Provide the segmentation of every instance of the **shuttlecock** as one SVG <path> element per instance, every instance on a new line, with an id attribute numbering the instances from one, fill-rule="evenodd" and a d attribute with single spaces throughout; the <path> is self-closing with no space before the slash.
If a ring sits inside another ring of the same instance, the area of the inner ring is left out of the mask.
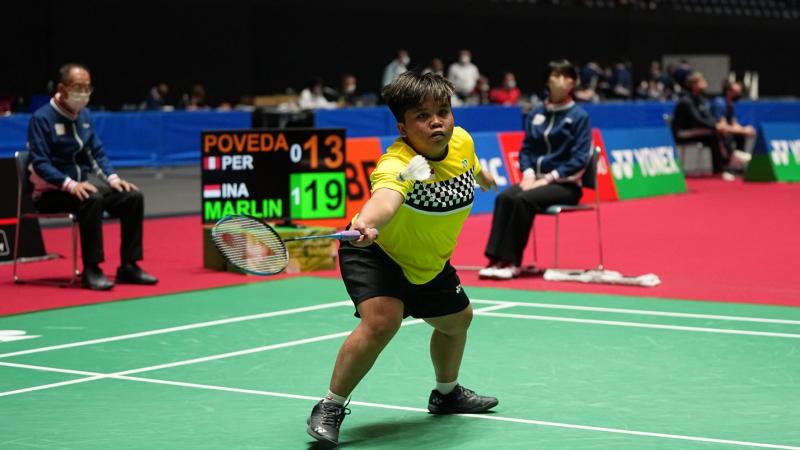
<path id="1" fill-rule="evenodd" d="M 400 181 L 406 181 L 410 180 L 421 181 L 428 180 L 431 176 L 431 169 L 426 159 L 420 155 L 415 155 L 406 168 L 398 174 L 397 179 Z"/>

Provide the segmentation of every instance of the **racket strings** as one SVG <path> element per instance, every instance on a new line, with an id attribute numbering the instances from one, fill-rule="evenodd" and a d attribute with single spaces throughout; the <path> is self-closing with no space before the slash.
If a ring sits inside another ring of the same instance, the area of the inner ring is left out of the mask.
<path id="1" fill-rule="evenodd" d="M 279 236 L 273 231 L 262 224 L 251 219 L 236 217 L 232 217 L 231 220 L 218 224 L 212 236 L 215 243 L 226 258 L 235 265 L 246 270 L 259 273 L 272 274 L 282 271 L 288 265 L 288 253 Z"/>

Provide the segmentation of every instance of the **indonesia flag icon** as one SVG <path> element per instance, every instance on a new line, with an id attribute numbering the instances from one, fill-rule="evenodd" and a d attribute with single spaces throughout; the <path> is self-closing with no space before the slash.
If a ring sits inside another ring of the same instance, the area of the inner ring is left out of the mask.
<path id="1" fill-rule="evenodd" d="M 207 157 L 203 158 L 203 168 L 206 170 L 218 170 L 219 168 L 219 157 L 215 156 L 209 156 L 211 157 Z"/>
<path id="2" fill-rule="evenodd" d="M 203 198 L 221 198 L 221 185 L 217 184 L 211 185 L 205 185 L 203 189 Z"/>

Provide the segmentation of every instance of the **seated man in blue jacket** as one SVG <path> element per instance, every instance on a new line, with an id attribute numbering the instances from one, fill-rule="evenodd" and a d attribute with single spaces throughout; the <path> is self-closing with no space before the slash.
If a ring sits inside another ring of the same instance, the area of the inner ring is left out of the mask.
<path id="1" fill-rule="evenodd" d="M 525 122 L 525 135 L 519 155 L 519 162 L 523 177 L 522 182 L 507 189 L 497 196 L 493 213 L 492 226 L 485 252 L 490 263 L 478 273 L 481 278 L 507 280 L 519 276 L 521 263 L 535 215 L 553 204 L 577 205 L 582 195 L 581 179 L 588 162 L 592 144 L 591 127 L 588 114 L 574 102 L 573 95 L 578 77 L 577 70 L 568 60 L 557 60 L 549 63 L 546 80 L 549 95 L 544 104 L 532 110 Z"/>
<path id="2" fill-rule="evenodd" d="M 143 219 L 143 196 L 136 186 L 120 178 L 114 171 L 95 132 L 90 114 L 86 109 L 92 90 L 91 79 L 88 69 L 80 64 L 70 63 L 61 67 L 57 92 L 50 101 L 33 114 L 28 131 L 28 145 L 30 152 L 31 181 L 34 186 L 34 200 L 36 208 L 42 213 L 70 211 L 78 215 L 83 265 L 82 286 L 94 290 L 109 290 L 115 285 L 104 276 L 99 264 L 104 261 L 102 219 L 104 210 L 121 221 L 121 263 L 116 274 L 116 283 L 155 284 L 158 280 L 141 269 L 136 263 L 142 259 Z"/>

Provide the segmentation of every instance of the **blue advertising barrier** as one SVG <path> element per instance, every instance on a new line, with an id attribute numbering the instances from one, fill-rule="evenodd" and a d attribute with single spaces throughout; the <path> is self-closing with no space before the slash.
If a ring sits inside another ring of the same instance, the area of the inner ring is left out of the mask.
<path id="1" fill-rule="evenodd" d="M 348 137 L 367 137 L 397 135 L 396 120 L 387 106 L 380 107 L 351 108 L 328 110 L 320 110 L 315 113 L 315 126 L 319 128 L 345 128 Z M 455 107 L 453 111 L 455 123 L 471 132 L 516 130 L 522 128 L 523 116 L 520 108 L 493 105 L 483 106 Z"/>
<path id="2" fill-rule="evenodd" d="M 745 178 L 748 181 L 767 181 L 800 182 L 800 123 L 786 123 L 777 122 L 773 123 L 762 123 L 758 129 L 758 135 L 751 162 L 748 166 Z"/>
<path id="3" fill-rule="evenodd" d="M 663 127 L 616 128 L 602 130 L 602 137 L 618 198 L 626 199 L 685 192 L 686 188 L 684 176 L 676 154 L 671 133 Z"/>
<path id="4" fill-rule="evenodd" d="M 93 114 L 96 128 L 114 164 L 118 166 L 192 164 L 197 162 L 200 132 L 204 130 L 250 128 L 252 123 L 251 113 L 238 111 L 226 112 L 209 111 L 195 112 L 175 111 L 171 112 L 97 112 Z M 622 128 L 666 128 L 665 115 L 671 115 L 674 109 L 674 102 L 653 102 L 636 101 L 622 103 L 582 104 L 590 116 L 592 126 L 603 130 Z M 397 136 L 396 121 L 386 106 L 363 108 L 352 108 L 320 111 L 316 113 L 316 126 L 322 128 L 345 128 L 348 137 Z M 472 133 L 522 130 L 523 117 L 520 108 L 497 106 L 474 106 L 453 109 L 456 123 Z M 743 101 L 737 103 L 737 115 L 741 123 L 758 125 L 763 122 L 800 123 L 800 102 L 788 100 L 762 101 Z M 12 156 L 14 151 L 25 148 L 30 114 L 17 114 L 0 118 L 0 156 Z"/>
<path id="5" fill-rule="evenodd" d="M 114 167 L 194 164 L 199 163 L 200 133 L 207 130 L 228 129 L 246 129 L 251 127 L 252 117 L 251 112 L 233 111 L 228 112 L 206 111 L 176 111 L 172 112 L 97 112 L 92 114 L 95 128 Z M 26 149 L 28 124 L 30 120 L 31 114 L 17 114 L 0 118 L 0 157 L 13 155 L 14 151 Z"/>

